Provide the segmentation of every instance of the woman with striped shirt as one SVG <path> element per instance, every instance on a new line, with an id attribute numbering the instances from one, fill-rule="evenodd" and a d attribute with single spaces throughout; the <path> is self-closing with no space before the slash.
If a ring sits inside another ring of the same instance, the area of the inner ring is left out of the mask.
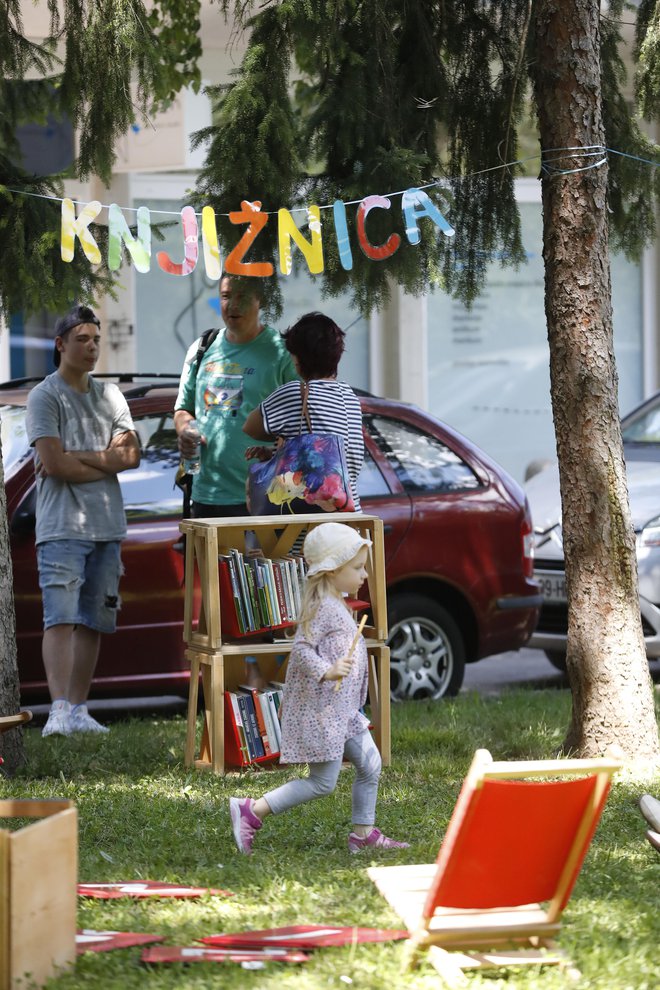
<path id="1" fill-rule="evenodd" d="M 285 345 L 292 357 L 295 368 L 307 386 L 307 408 L 313 433 L 338 435 L 343 438 L 349 476 L 356 511 L 361 511 L 357 487 L 357 482 L 364 456 L 361 407 L 358 399 L 349 385 L 337 379 L 337 370 L 344 347 L 345 333 L 328 317 L 316 311 L 303 316 L 283 334 Z M 289 382 L 279 387 L 249 414 L 242 430 L 258 441 L 273 441 L 279 437 L 286 439 L 300 434 L 302 415 L 302 391 L 299 382 Z M 246 450 L 246 457 L 269 457 L 273 451 L 257 447 Z"/>

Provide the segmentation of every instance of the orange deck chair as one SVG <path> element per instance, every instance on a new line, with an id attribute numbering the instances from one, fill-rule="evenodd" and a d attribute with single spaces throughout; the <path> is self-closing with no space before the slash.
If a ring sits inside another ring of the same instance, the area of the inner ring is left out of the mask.
<path id="1" fill-rule="evenodd" d="M 0 733 L 7 731 L 25 724 L 32 719 L 32 712 L 28 710 L 23 710 L 14 715 L 0 717 Z"/>
<path id="2" fill-rule="evenodd" d="M 477 750 L 464 782 L 435 864 L 370 868 L 367 873 L 412 934 L 408 944 L 410 965 L 415 965 L 420 950 L 427 950 L 432 963 L 450 987 L 465 984 L 464 969 L 491 966 L 556 963 L 568 968 L 568 959 L 556 949 L 553 939 L 560 929 L 560 921 L 602 812 L 614 773 L 622 766 L 623 752 L 611 749 L 603 759 L 516 762 L 494 762 L 487 750 Z"/>

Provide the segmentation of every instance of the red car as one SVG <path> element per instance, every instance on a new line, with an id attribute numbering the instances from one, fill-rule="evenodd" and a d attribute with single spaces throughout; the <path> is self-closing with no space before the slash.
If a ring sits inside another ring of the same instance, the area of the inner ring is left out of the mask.
<path id="1" fill-rule="evenodd" d="M 536 625 L 541 598 L 533 576 L 532 522 L 524 494 L 516 482 L 471 442 L 415 407 L 361 393 L 366 456 L 359 484 L 363 510 L 384 520 L 393 699 L 433 698 L 456 694 L 462 685 L 465 663 L 524 646 Z M 116 634 L 104 637 L 91 696 L 186 694 L 189 672 L 183 658 L 183 557 L 176 549 L 182 498 L 173 481 L 179 460 L 172 411 L 177 387 L 170 376 L 115 376 L 128 400 L 142 447 L 141 466 L 119 475 L 128 518 L 128 535 L 122 550 L 125 572 L 121 587 L 122 605 Z M 34 546 L 35 497 L 33 459 L 26 437 L 25 409 L 28 392 L 37 379 L 0 384 L 0 418 L 13 569 L 22 702 L 48 697 L 41 655 L 42 613 Z"/>

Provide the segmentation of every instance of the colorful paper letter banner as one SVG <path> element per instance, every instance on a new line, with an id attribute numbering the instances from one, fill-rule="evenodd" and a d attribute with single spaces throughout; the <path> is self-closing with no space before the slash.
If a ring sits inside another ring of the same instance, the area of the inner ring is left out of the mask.
<path id="1" fill-rule="evenodd" d="M 138 945 L 143 945 L 153 942 L 160 942 L 164 941 L 164 936 L 129 932 L 105 931 L 99 931 L 87 929 L 77 931 L 76 937 L 76 950 L 79 955 L 88 952 L 102 952 L 126 948 Z"/>
<path id="2" fill-rule="evenodd" d="M 290 210 L 283 208 L 272 214 L 261 212 L 261 202 L 242 200 L 240 210 L 227 213 L 231 225 L 247 227 L 224 261 L 224 271 L 231 275 L 269 277 L 275 273 L 271 262 L 243 260 L 269 222 L 277 225 L 280 272 L 287 277 L 293 270 L 294 246 L 303 257 L 311 274 L 321 274 L 324 270 L 322 207 L 313 204 L 306 206 L 307 236 L 297 225 Z M 149 209 L 142 205 L 137 211 L 137 238 L 133 236 L 119 205 L 111 204 L 108 208 L 108 268 L 114 272 L 121 266 L 124 246 L 139 273 L 149 273 L 151 265 L 151 222 Z M 61 257 L 64 262 L 73 262 L 76 238 L 87 258 L 94 266 L 102 262 L 101 250 L 89 228 L 104 207 L 97 200 L 83 205 L 78 213 L 72 199 L 64 198 L 61 205 Z M 401 208 L 407 241 L 413 246 L 420 242 L 419 220 L 426 218 L 445 236 L 452 237 L 455 231 L 423 189 L 412 188 L 401 193 Z M 389 211 L 393 208 L 390 197 L 370 194 L 359 203 L 355 224 L 358 244 L 367 258 L 373 261 L 386 261 L 400 249 L 402 237 L 393 231 L 383 243 L 375 244 L 370 240 L 367 229 L 368 216 L 373 209 Z M 157 264 L 163 272 L 176 276 L 190 275 L 195 269 L 199 259 L 199 227 L 197 214 L 191 205 L 180 210 L 183 251 L 183 260 L 175 260 L 165 251 L 156 252 Z M 204 206 L 201 215 L 202 254 L 206 276 L 211 280 L 219 280 L 223 270 L 220 254 L 215 211 L 209 206 Z M 332 204 L 331 220 L 325 228 L 326 237 L 334 236 L 341 266 L 348 271 L 353 268 L 353 257 L 349 234 L 346 206 L 340 199 Z"/>
<path id="3" fill-rule="evenodd" d="M 306 953 L 285 948 L 271 947 L 260 949 L 245 949 L 190 947 L 154 946 L 143 951 L 141 961 L 147 963 L 173 963 L 226 962 L 263 964 L 269 962 L 303 963 L 308 961 L 310 955 Z"/>
<path id="4" fill-rule="evenodd" d="M 186 886 L 172 883 L 148 881 L 129 881 L 127 882 L 88 884 L 78 884 L 77 889 L 78 896 L 102 899 L 112 899 L 128 897 L 141 899 L 151 897 L 196 898 L 207 894 L 218 896 L 233 896 L 232 892 L 220 889 Z"/>
<path id="5" fill-rule="evenodd" d="M 250 931 L 218 934 L 198 939 L 207 945 L 238 948 L 239 947 L 253 948 L 276 945 L 282 947 L 308 949 L 332 946 L 341 946 L 359 943 L 369 943 L 405 939 L 409 937 L 408 930 L 388 930 L 346 926 L 296 925 L 290 926 Z"/>

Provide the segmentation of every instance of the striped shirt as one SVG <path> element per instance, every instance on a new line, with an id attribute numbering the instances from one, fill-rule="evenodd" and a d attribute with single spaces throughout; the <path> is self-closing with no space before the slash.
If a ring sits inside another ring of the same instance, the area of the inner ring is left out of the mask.
<path id="1" fill-rule="evenodd" d="M 364 458 L 364 449 L 361 407 L 358 399 L 349 385 L 342 381 L 322 379 L 308 382 L 308 396 L 307 407 L 313 432 L 320 434 L 335 434 L 343 437 L 350 482 L 356 511 L 361 511 L 357 487 L 357 481 Z M 302 423 L 302 400 L 300 382 L 288 382 L 278 388 L 259 405 L 265 430 L 274 437 L 281 436 L 288 439 L 308 430 L 306 423 Z"/>

